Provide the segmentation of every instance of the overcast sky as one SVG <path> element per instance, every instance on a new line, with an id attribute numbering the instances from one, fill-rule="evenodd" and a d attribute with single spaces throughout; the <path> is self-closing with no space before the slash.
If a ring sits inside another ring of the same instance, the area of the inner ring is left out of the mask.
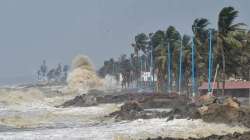
<path id="1" fill-rule="evenodd" d="M 141 32 L 149 33 L 160 29 L 165 30 L 169 25 L 173 25 L 183 34 L 192 34 L 191 29 L 191 25 L 194 19 L 200 17 L 208 18 L 211 24 L 210 27 L 216 27 L 218 13 L 224 6 L 233 6 L 240 11 L 240 15 L 237 21 L 250 25 L 250 1 L 248 0 L 0 0 L 0 84 L 12 84 L 31 81 L 42 60 L 46 59 L 49 66 L 52 67 L 60 63 L 65 64 L 70 64 L 73 57 L 78 54 L 84 54 L 89 56 L 98 69 L 103 63 L 103 61 L 112 57 L 117 58 L 120 54 L 124 53 L 128 54 L 132 52 L 131 44 L 135 35 Z"/>

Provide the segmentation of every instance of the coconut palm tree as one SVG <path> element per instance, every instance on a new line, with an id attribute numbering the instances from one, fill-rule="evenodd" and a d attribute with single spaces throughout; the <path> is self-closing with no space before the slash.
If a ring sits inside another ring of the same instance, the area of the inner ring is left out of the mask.
<path id="1" fill-rule="evenodd" d="M 195 40 L 198 45 L 201 46 L 204 44 L 207 39 L 207 26 L 209 25 L 209 21 L 205 18 L 199 18 L 195 19 L 192 26 L 192 30 L 195 36 Z"/>
<path id="2" fill-rule="evenodd" d="M 162 86 L 164 79 L 165 81 L 165 73 L 163 65 L 165 66 L 165 62 L 164 64 L 166 58 L 164 54 L 165 50 L 164 49 L 164 38 L 165 34 L 164 31 L 159 30 L 153 34 L 151 38 L 151 43 L 153 51 L 153 60 L 154 64 L 153 73 L 154 74 L 156 70 L 157 75 L 157 79 L 156 90 L 157 92 L 162 91 L 163 85 Z"/>
<path id="3" fill-rule="evenodd" d="M 195 69 L 198 79 L 198 83 L 200 84 L 207 78 L 207 74 L 206 71 L 207 67 L 206 67 L 208 63 L 208 54 L 207 56 L 208 48 L 208 31 L 207 26 L 209 25 L 209 21 L 205 18 L 198 18 L 196 19 L 195 19 L 192 26 L 192 30 L 194 34 L 194 40 L 195 48 L 196 64 L 197 64 L 195 68 L 196 70 Z"/>
<path id="4" fill-rule="evenodd" d="M 136 59 L 135 71 L 137 82 L 137 86 L 138 84 L 138 78 L 140 78 L 141 68 L 141 63 L 140 63 L 141 61 L 139 55 L 139 51 L 141 51 L 146 54 L 148 41 L 148 37 L 145 33 L 141 33 L 137 35 L 136 35 L 134 39 L 135 41 L 136 42 L 132 44 L 133 49 L 134 47 L 134 52 Z"/>
<path id="5" fill-rule="evenodd" d="M 178 49 L 180 46 L 181 36 L 179 32 L 173 26 L 169 26 L 166 31 L 165 40 L 165 45 L 170 48 L 168 48 L 168 55 L 167 53 L 168 59 L 168 87 L 170 92 L 172 89 L 172 83 L 173 81 L 177 81 L 178 69 L 179 59 L 178 55 L 179 53 Z M 173 80 L 172 78 L 173 76 Z"/>
<path id="6" fill-rule="evenodd" d="M 226 62 L 226 66 L 229 67 L 230 67 L 230 69 L 226 69 L 226 74 L 229 76 L 237 78 L 241 78 L 247 80 L 249 79 L 249 75 L 250 63 L 250 48 L 247 37 L 248 37 L 248 33 L 244 31 L 240 32 L 238 32 L 236 37 L 242 44 L 243 45 L 239 48 L 233 47 L 228 47 L 225 54 Z M 235 57 L 230 57 L 233 56 Z"/>
<path id="7" fill-rule="evenodd" d="M 140 50 L 144 52 L 146 51 L 147 44 L 148 38 L 148 37 L 145 33 L 141 33 L 135 36 L 135 47 L 139 49 L 137 50 Z"/>
<path id="8" fill-rule="evenodd" d="M 222 94 L 224 95 L 225 84 L 226 74 L 226 60 L 225 53 L 229 47 L 241 47 L 242 45 L 242 43 L 236 38 L 236 34 L 240 31 L 242 31 L 242 28 L 240 28 L 246 24 L 242 23 L 234 23 L 235 20 L 239 13 L 239 11 L 235 10 L 234 7 L 233 7 L 229 6 L 231 7 L 226 7 L 221 10 L 219 14 L 218 21 L 218 29 L 217 44 L 220 49 L 222 66 L 222 82 L 223 80 Z"/>
<path id="9" fill-rule="evenodd" d="M 165 90 L 164 87 L 165 87 L 166 71 L 166 60 L 167 62 L 166 55 L 166 47 L 162 44 L 164 43 L 162 43 L 158 45 L 155 50 L 155 63 L 157 74 L 157 88 L 156 86 L 157 91 L 161 91 L 161 92 Z"/>
<path id="10" fill-rule="evenodd" d="M 190 83 L 191 71 L 191 54 L 190 56 L 191 52 L 191 37 L 187 35 L 184 35 L 182 39 L 183 53 L 182 70 L 183 68 L 183 84 L 182 84 L 184 88 L 184 90 L 185 88 L 188 94 L 190 92 L 188 92 L 189 90 L 189 86 L 188 84 Z"/>

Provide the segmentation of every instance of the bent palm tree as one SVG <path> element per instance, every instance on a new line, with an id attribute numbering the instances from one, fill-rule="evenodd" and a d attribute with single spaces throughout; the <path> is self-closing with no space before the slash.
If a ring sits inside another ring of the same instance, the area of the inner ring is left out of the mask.
<path id="1" fill-rule="evenodd" d="M 189 93 L 189 86 L 188 86 L 191 75 L 191 54 L 190 56 L 191 52 L 191 39 L 188 35 L 184 35 L 182 40 L 183 50 L 183 60 L 182 64 L 183 72 L 183 81 L 184 85 L 183 83 L 185 90 L 186 88 L 187 93 Z"/>
<path id="2" fill-rule="evenodd" d="M 200 81 L 197 83 L 201 84 L 202 81 L 204 81 L 207 75 L 205 71 L 206 71 L 206 64 L 208 64 L 207 60 L 208 56 L 207 57 L 208 47 L 208 39 L 207 41 L 208 35 L 207 37 L 208 31 L 207 26 L 209 25 L 209 21 L 207 19 L 203 18 L 198 18 L 196 19 L 195 19 L 192 26 L 192 30 L 194 34 L 195 38 L 194 37 L 195 48 L 196 52 L 195 53 L 197 65 L 195 66 L 197 77 L 200 77 L 196 80 Z"/>
<path id="3" fill-rule="evenodd" d="M 151 43 L 153 51 L 153 60 L 155 63 L 155 65 L 153 69 L 153 75 L 155 70 L 156 70 L 157 74 L 157 83 L 156 88 L 157 92 L 162 91 L 162 84 L 165 79 L 165 73 L 163 65 L 165 66 L 166 56 L 165 58 L 164 37 L 165 35 L 163 31 L 159 30 L 158 31 L 154 33 L 151 39 Z"/>
<path id="4" fill-rule="evenodd" d="M 178 56 L 179 52 L 178 49 L 181 45 L 181 36 L 179 32 L 173 26 L 169 26 L 166 32 L 165 41 L 165 45 L 166 43 L 169 47 L 168 54 L 168 79 L 169 91 L 173 90 L 172 89 L 172 84 L 173 80 L 175 81 L 177 81 L 177 77 L 178 69 L 177 70 L 178 64 L 178 60 L 179 60 Z M 173 75 L 173 79 L 172 78 Z"/>
<path id="5" fill-rule="evenodd" d="M 220 48 L 222 63 L 222 76 L 223 84 L 222 91 L 222 95 L 224 95 L 225 89 L 225 81 L 226 77 L 225 72 L 226 72 L 226 68 L 225 51 L 230 47 L 241 47 L 242 45 L 242 44 L 236 37 L 237 32 L 242 31 L 241 25 L 242 26 L 246 24 L 242 23 L 238 23 L 234 24 L 234 20 L 235 20 L 239 13 L 240 12 L 236 10 L 232 7 L 225 7 L 220 11 L 218 19 L 218 34 L 217 39 L 218 47 Z"/>

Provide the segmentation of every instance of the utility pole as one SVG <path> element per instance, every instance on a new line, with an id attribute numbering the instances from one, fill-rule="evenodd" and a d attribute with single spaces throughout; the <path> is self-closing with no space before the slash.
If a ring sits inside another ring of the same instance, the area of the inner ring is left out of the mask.
<path id="1" fill-rule="evenodd" d="M 211 81 L 212 69 L 211 71 L 212 65 L 212 31 L 210 28 L 209 33 L 209 52 L 208 56 L 209 54 L 208 63 L 208 94 L 211 95 L 212 94 L 211 91 Z"/>

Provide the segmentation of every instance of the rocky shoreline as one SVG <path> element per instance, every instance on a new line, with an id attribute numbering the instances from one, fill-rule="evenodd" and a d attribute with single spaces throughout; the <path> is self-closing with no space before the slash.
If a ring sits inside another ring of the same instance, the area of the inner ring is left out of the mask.
<path id="1" fill-rule="evenodd" d="M 168 137 L 164 138 L 160 137 L 156 138 L 149 138 L 145 140 L 249 140 L 250 138 L 250 132 L 246 132 L 242 134 L 236 132 L 236 133 L 224 135 L 221 136 L 217 135 L 212 135 L 207 137 L 201 138 L 189 138 L 185 139 L 179 138 L 172 138 Z"/>
<path id="2" fill-rule="evenodd" d="M 174 119 L 181 119 L 185 118 L 192 119 L 201 119 L 206 122 L 210 123 L 223 123 L 231 125 L 242 125 L 250 129 L 250 108 L 245 107 L 241 107 L 239 102 L 235 99 L 229 97 L 221 99 L 213 97 L 207 96 L 207 95 L 191 99 L 184 96 L 180 96 L 174 93 L 168 94 L 146 93 L 121 93 L 117 94 L 110 94 L 106 95 L 94 94 L 85 94 L 78 96 L 73 99 L 68 101 L 61 105 L 59 107 L 78 106 L 89 106 L 106 103 L 124 103 L 119 110 L 112 113 L 105 117 L 110 117 L 115 118 L 116 121 L 127 120 L 145 119 L 158 118 L 168 118 L 168 121 Z M 222 136 L 214 135 L 204 138 L 190 138 L 186 139 L 172 138 L 149 138 L 146 140 L 245 140 L 250 139 L 250 132 L 246 132 L 242 134 L 238 133 L 230 134 Z"/>

